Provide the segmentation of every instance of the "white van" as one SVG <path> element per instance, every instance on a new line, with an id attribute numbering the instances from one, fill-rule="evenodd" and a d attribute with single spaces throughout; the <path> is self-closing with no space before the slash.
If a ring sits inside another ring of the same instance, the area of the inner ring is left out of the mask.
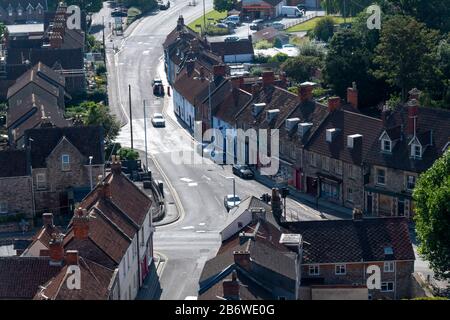
<path id="1" fill-rule="evenodd" d="M 302 12 L 295 6 L 282 6 L 281 13 L 282 16 L 287 17 L 300 17 L 302 16 Z"/>
<path id="2" fill-rule="evenodd" d="M 221 22 L 226 23 L 231 22 L 235 24 L 236 25 L 240 25 L 240 19 L 239 15 L 231 15 L 229 16 Z"/>

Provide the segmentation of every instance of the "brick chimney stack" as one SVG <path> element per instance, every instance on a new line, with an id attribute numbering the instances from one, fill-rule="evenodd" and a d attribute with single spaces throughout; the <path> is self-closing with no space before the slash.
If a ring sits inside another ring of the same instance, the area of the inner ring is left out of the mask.
<path id="1" fill-rule="evenodd" d="M 413 136 L 415 135 L 417 131 L 417 127 L 419 110 L 419 104 L 418 100 L 414 99 L 412 99 L 407 103 L 408 115 L 408 119 L 407 132 L 408 136 Z"/>
<path id="2" fill-rule="evenodd" d="M 44 213 L 42 216 L 43 221 L 43 225 L 46 226 L 51 226 L 49 227 L 53 226 L 53 214 L 51 213 Z"/>
<path id="3" fill-rule="evenodd" d="M 275 82 L 275 76 L 273 71 L 264 71 L 262 76 L 263 80 L 263 86 L 265 87 L 273 85 Z"/>
<path id="4" fill-rule="evenodd" d="M 225 299 L 238 300 L 239 300 L 240 296 L 240 285 L 238 279 L 237 281 L 237 276 L 236 271 L 232 271 L 232 279 L 228 279 L 223 281 L 223 296 Z"/>
<path id="5" fill-rule="evenodd" d="M 272 211 L 275 216 L 281 217 L 282 211 L 281 203 L 281 199 L 279 194 L 279 190 L 275 188 L 272 189 L 271 203 Z"/>
<path id="6" fill-rule="evenodd" d="M 51 48 L 56 49 L 61 48 L 63 41 L 62 36 L 58 33 L 52 33 L 49 38 L 49 41 Z"/>
<path id="7" fill-rule="evenodd" d="M 414 88 L 408 92 L 409 94 L 409 100 L 413 100 L 414 99 L 418 101 L 420 101 L 421 91 L 416 88 Z"/>
<path id="8" fill-rule="evenodd" d="M 347 102 L 356 110 L 358 110 L 358 91 L 356 86 L 356 82 L 353 82 L 351 87 L 347 89 Z"/>
<path id="9" fill-rule="evenodd" d="M 113 154 L 112 158 L 111 167 L 111 172 L 114 174 L 121 174 L 122 170 L 122 166 L 120 156 L 114 156 Z"/>
<path id="10" fill-rule="evenodd" d="M 249 270 L 250 268 L 250 262 L 251 260 L 249 251 L 234 251 L 233 254 L 234 258 L 234 262 L 246 270 Z"/>
<path id="11" fill-rule="evenodd" d="M 340 97 L 334 96 L 335 97 L 330 97 L 328 100 L 328 111 L 331 112 L 332 112 L 340 108 L 341 102 L 341 101 Z"/>
<path id="12" fill-rule="evenodd" d="M 57 266 L 61 266 L 64 259 L 64 255 L 63 240 L 62 234 L 56 234 L 56 233 L 52 235 L 52 238 L 49 243 L 50 253 L 50 265 Z"/>
<path id="13" fill-rule="evenodd" d="M 227 72 L 227 68 L 226 65 L 222 64 L 218 64 L 220 65 L 214 65 L 213 68 L 213 75 L 216 77 L 220 77 L 218 76 L 225 77 Z"/>
<path id="14" fill-rule="evenodd" d="M 185 62 L 186 65 L 186 69 L 189 76 L 190 75 L 194 72 L 195 66 L 195 60 L 190 59 Z"/>
<path id="15" fill-rule="evenodd" d="M 300 100 L 301 104 L 302 103 L 309 101 L 312 101 L 313 97 L 312 90 L 313 92 L 313 86 L 310 84 L 301 84 L 298 88 L 298 96 Z"/>
<path id="16" fill-rule="evenodd" d="M 244 81 L 243 77 L 235 77 L 231 79 L 232 87 L 235 89 L 239 89 L 243 87 Z"/>
<path id="17" fill-rule="evenodd" d="M 88 238 L 89 234 L 89 219 L 90 219 L 87 213 L 86 209 L 79 208 L 74 211 L 76 212 L 75 213 L 73 219 L 73 225 L 74 235 L 75 239 L 80 240 L 84 240 Z"/>
<path id="18" fill-rule="evenodd" d="M 79 265 L 79 254 L 77 250 L 68 250 L 66 253 L 65 260 L 67 265 Z"/>
<path id="19" fill-rule="evenodd" d="M 182 15 L 180 15 L 177 22 L 177 30 L 180 31 L 181 31 L 184 25 L 184 19 Z"/>

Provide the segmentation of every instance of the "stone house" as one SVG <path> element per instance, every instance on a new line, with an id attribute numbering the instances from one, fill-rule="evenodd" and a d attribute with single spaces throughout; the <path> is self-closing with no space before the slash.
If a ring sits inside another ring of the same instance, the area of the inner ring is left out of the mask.
<path id="1" fill-rule="evenodd" d="M 45 13 L 48 9 L 47 0 L 17 0 L 13 1 L 9 0 L 0 0 L 0 22 L 7 24 L 22 24 L 29 23 L 44 22 Z"/>
<path id="2" fill-rule="evenodd" d="M 410 93 L 410 99 L 407 104 L 395 111 L 384 110 L 382 114 L 382 127 L 378 132 L 378 136 L 369 149 L 367 157 L 367 163 L 370 170 L 365 188 L 365 200 L 364 207 L 367 214 L 378 216 L 402 216 L 411 217 L 414 212 L 414 204 L 412 200 L 412 193 L 419 175 L 431 167 L 436 160 L 444 154 L 450 144 L 449 134 L 450 130 L 450 111 L 420 107 L 418 100 L 420 92 L 413 89 Z"/>
<path id="3" fill-rule="evenodd" d="M 36 213 L 39 215 L 45 212 L 53 212 L 57 214 L 67 213 L 89 192 L 91 183 L 97 182 L 97 177 L 104 174 L 104 163 L 103 132 L 101 127 L 67 127 L 65 128 L 44 128 L 27 130 L 25 134 L 26 149 L 30 157 L 30 164 L 33 181 L 33 185 Z M 91 163 L 89 157 L 93 157 Z"/>
<path id="4" fill-rule="evenodd" d="M 343 299 L 342 293 L 353 287 L 359 291 L 358 299 L 396 299 L 411 298 L 415 256 L 409 235 L 408 222 L 405 218 L 363 218 L 362 211 L 356 211 L 352 220 L 338 220 L 304 221 L 284 224 L 285 228 L 291 232 L 301 234 L 303 241 L 303 249 L 301 275 L 301 299 L 324 299 L 326 294 L 333 299 Z M 367 279 L 372 273 L 373 266 L 378 266 L 380 270 L 381 284 L 380 289 L 367 289 Z M 366 296 L 361 295 L 365 291 Z"/>

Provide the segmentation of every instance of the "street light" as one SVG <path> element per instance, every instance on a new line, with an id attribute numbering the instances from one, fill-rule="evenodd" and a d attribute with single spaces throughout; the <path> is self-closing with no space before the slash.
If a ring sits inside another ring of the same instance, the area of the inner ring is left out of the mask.
<path id="1" fill-rule="evenodd" d="M 93 156 L 89 156 L 89 168 L 90 184 L 90 189 L 92 192 L 93 186 L 92 171 L 92 164 Z"/>

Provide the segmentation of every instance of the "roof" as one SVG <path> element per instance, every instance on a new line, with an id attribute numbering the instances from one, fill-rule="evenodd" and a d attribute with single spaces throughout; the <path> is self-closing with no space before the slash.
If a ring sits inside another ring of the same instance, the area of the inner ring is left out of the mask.
<path id="1" fill-rule="evenodd" d="M 27 130 L 25 134 L 25 141 L 28 141 L 30 137 L 34 140 L 31 144 L 31 164 L 33 168 L 42 168 L 46 166 L 45 162 L 50 153 L 51 153 L 61 140 L 64 137 L 83 155 L 87 158 L 93 155 L 93 159 L 92 163 L 96 165 L 104 163 L 103 146 L 103 129 L 100 127 L 82 126 L 84 127 L 47 128 L 43 128 Z"/>
<path id="2" fill-rule="evenodd" d="M 259 41 L 260 40 L 271 40 L 279 36 L 287 36 L 278 30 L 272 27 L 269 27 L 262 29 L 252 34 L 252 41 L 255 42 Z"/>
<path id="3" fill-rule="evenodd" d="M 253 46 L 251 41 L 247 39 L 242 39 L 238 41 L 234 41 L 210 42 L 211 51 L 212 51 L 220 56 L 232 55 L 247 54 L 254 54 Z"/>
<path id="4" fill-rule="evenodd" d="M 47 10 L 47 0 L 14 0 L 14 2 L 11 1 L 13 0 L 0 0 L 0 7 L 5 8 L 9 8 L 7 7 L 11 4 L 15 9 L 20 4 L 25 10 L 30 3 L 35 9 L 39 4 L 45 9 L 43 10 Z"/>
<path id="5" fill-rule="evenodd" d="M 81 277 L 80 281 L 82 285 L 79 290 L 72 290 L 67 287 L 68 269 L 66 264 L 57 275 L 44 285 L 45 289 L 39 291 L 34 297 L 35 300 L 108 300 L 110 293 L 110 285 L 113 278 L 114 280 L 114 271 L 82 257 L 80 257 L 79 260 L 80 273 Z"/>
<path id="6" fill-rule="evenodd" d="M 374 142 L 378 140 L 380 132 L 382 128 L 382 120 L 349 111 L 340 109 L 331 112 L 311 137 L 305 146 L 307 150 L 336 159 L 357 165 L 361 165 L 365 156 L 372 147 Z M 362 145 L 352 148 L 347 148 L 347 136 L 361 133 L 362 137 Z M 339 129 L 334 136 L 332 142 L 327 142 L 326 137 L 327 129 L 335 129 Z"/>
<path id="7" fill-rule="evenodd" d="M 8 48 L 7 65 L 22 65 L 26 60 L 30 61 L 33 65 L 39 62 L 41 62 L 52 68 L 61 64 L 63 70 L 69 70 L 73 69 L 80 70 L 84 68 L 84 54 L 82 48 L 63 48 L 59 49 L 51 48 L 53 49 L 43 48 Z"/>
<path id="8" fill-rule="evenodd" d="M 414 159 L 410 157 L 410 146 L 408 146 L 412 138 L 407 136 L 406 131 L 408 123 L 408 112 L 407 107 L 403 107 L 392 114 L 386 121 L 387 132 L 391 139 L 398 139 L 393 145 L 391 154 L 380 152 L 380 143 L 378 139 L 369 146 L 366 157 L 370 164 L 383 166 L 406 171 L 415 172 L 422 172 L 431 167 L 435 160 L 442 156 L 444 148 L 449 141 L 450 135 L 450 111 L 442 109 L 419 107 L 416 128 L 417 126 L 417 137 L 424 147 L 430 142 L 432 137 L 432 145 L 426 146 L 421 159 Z M 381 128 L 378 132 L 378 138 L 381 136 L 385 128 Z"/>
<path id="9" fill-rule="evenodd" d="M 27 158 L 25 150 L 4 150 L 0 152 L 0 178 L 22 176 L 28 175 Z"/>
<path id="10" fill-rule="evenodd" d="M 44 284 L 59 273 L 62 267 L 57 266 L 49 266 L 49 257 L 21 257 L 13 256 L 11 257 L 0 257 L 0 299 L 32 299 L 38 290 L 40 285 Z"/>
<path id="11" fill-rule="evenodd" d="M 6 25 L 8 32 L 9 36 L 14 36 L 18 34 L 29 33 L 43 33 L 44 31 L 44 24 L 20 24 L 16 25 Z"/>
<path id="12" fill-rule="evenodd" d="M 303 264 L 332 263 L 345 263 L 374 262 L 387 260 L 383 249 L 387 247 L 392 247 L 393 251 L 393 255 L 387 259 L 392 260 L 401 260 L 406 261 L 416 259 L 414 253 L 410 239 L 407 220 L 404 218 L 396 218 L 366 218 L 360 221 L 348 220 L 333 220 L 305 221 L 285 224 L 286 228 L 292 232 L 301 234 L 303 241 Z"/>

